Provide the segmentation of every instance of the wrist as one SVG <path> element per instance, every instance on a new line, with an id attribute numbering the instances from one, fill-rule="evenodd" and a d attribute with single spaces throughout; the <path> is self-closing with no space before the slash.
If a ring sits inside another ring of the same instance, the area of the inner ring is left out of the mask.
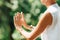
<path id="1" fill-rule="evenodd" d="M 23 27 L 19 28 L 20 33 L 22 30 L 23 32 L 22 28 Z"/>
<path id="2" fill-rule="evenodd" d="M 28 24 L 24 23 L 21 25 L 26 27 L 27 25 Z"/>
<path id="3" fill-rule="evenodd" d="M 34 30 L 35 27 L 31 25 L 32 30 Z"/>

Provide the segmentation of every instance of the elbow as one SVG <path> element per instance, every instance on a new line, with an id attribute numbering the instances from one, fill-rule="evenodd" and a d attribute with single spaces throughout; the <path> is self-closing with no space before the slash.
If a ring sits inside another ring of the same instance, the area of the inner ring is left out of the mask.
<path id="1" fill-rule="evenodd" d="M 26 37 L 26 40 L 31 40 L 31 37 L 27 36 L 29 37 Z"/>
<path id="2" fill-rule="evenodd" d="M 26 39 L 29 40 L 35 40 L 33 39 L 35 38 L 30 35 L 28 35 Z"/>
<path id="3" fill-rule="evenodd" d="M 27 38 L 27 40 L 35 40 L 32 38 Z"/>
<path id="4" fill-rule="evenodd" d="M 24 37 L 28 40 L 31 40 L 32 38 L 30 34 L 28 35 L 27 35 Z"/>
<path id="5" fill-rule="evenodd" d="M 31 36 L 30 36 L 25 39 L 29 40 L 35 40 L 35 38 Z"/>

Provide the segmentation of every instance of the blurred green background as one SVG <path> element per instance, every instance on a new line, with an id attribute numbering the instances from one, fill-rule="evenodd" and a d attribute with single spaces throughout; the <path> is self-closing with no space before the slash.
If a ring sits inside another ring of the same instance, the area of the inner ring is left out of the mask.
<path id="1" fill-rule="evenodd" d="M 25 40 L 25 38 L 17 31 L 16 30 L 13 23 L 13 17 L 16 12 L 22 12 L 20 11 L 24 12 L 25 19 L 28 25 L 29 25 L 33 24 L 31 25 L 36 26 L 36 24 L 37 24 L 39 19 L 41 15 L 46 9 L 46 7 L 45 6 L 41 4 L 40 0 L 0 0 L 0 40 Z M 59 5 L 60 5 L 60 0 L 56 0 Z M 39 36 L 36 40 L 41 40 Z"/>

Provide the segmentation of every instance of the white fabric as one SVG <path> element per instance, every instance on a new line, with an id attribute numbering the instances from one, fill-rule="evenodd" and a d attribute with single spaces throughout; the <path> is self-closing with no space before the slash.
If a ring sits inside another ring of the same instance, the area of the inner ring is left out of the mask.
<path id="1" fill-rule="evenodd" d="M 53 18 L 52 26 L 51 24 L 50 27 L 45 29 L 46 30 L 42 33 L 41 34 L 41 39 L 44 40 L 60 40 L 60 9 L 57 3 L 52 5 L 47 9 L 48 10 L 44 13 L 50 12 Z"/>

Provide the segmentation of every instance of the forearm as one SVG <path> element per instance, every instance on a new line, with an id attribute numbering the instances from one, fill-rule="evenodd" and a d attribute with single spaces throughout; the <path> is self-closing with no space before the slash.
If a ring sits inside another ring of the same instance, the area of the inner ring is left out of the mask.
<path id="1" fill-rule="evenodd" d="M 30 38 L 30 33 L 25 31 L 25 30 L 21 28 L 19 31 L 26 39 L 29 38 Z"/>
<path id="2" fill-rule="evenodd" d="M 35 40 L 35 37 L 38 35 L 39 35 L 39 31 L 40 32 L 38 28 L 37 31 L 36 30 L 35 31 L 36 27 L 32 32 L 26 32 L 25 30 L 21 29 L 20 28 L 20 32 L 26 39 L 27 40 Z M 36 35 L 36 31 L 37 33 L 37 35 Z M 34 33 L 35 35 L 33 35 Z M 34 36 L 31 36 L 32 35 Z"/>
<path id="3" fill-rule="evenodd" d="M 42 33 L 46 28 L 47 27 L 49 27 L 52 23 L 52 17 L 50 13 L 48 13 L 44 15 L 39 21 L 35 29 L 32 31 L 29 39 L 34 39 Z"/>
<path id="4" fill-rule="evenodd" d="M 22 25 L 24 26 L 24 27 L 29 30 L 32 30 L 36 27 L 32 26 L 31 26 L 26 23 Z"/>

